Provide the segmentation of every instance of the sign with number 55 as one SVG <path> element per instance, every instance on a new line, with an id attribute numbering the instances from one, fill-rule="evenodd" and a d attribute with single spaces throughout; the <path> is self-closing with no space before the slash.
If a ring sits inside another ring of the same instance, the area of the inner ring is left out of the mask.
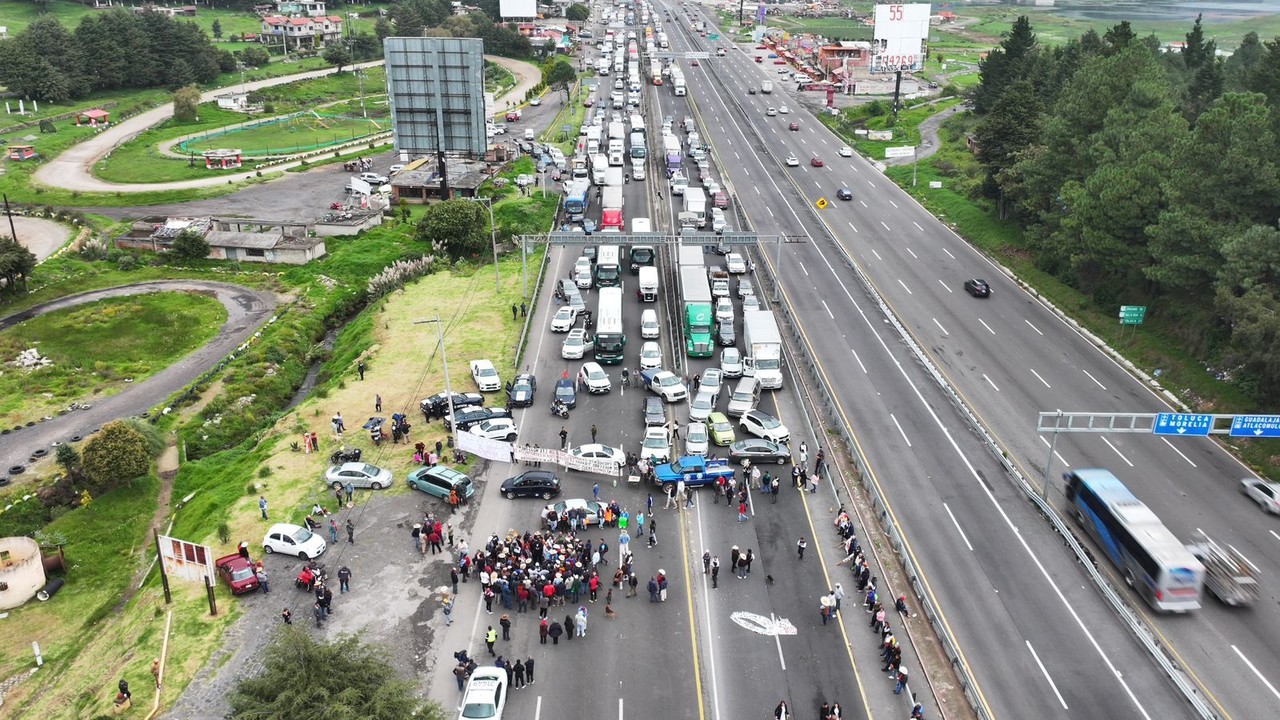
<path id="1" fill-rule="evenodd" d="M 871 68 L 873 72 L 917 71 L 923 66 L 924 46 L 929 34 L 930 5 L 922 3 L 912 4 L 876 4 L 874 37 L 875 41 L 875 55 L 872 59 Z"/>

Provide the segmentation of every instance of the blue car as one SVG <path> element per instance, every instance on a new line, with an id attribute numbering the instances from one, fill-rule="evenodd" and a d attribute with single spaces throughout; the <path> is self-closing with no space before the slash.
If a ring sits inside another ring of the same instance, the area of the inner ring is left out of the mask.
<path id="1" fill-rule="evenodd" d="M 554 399 L 561 401 L 566 407 L 571 409 L 576 407 L 576 390 L 574 381 L 571 379 L 560 379 L 556 384 L 554 391 Z"/>
<path id="2" fill-rule="evenodd" d="M 733 476 L 734 471 L 727 461 L 722 459 L 709 460 L 702 457 L 690 455 L 682 457 L 674 461 L 660 465 L 655 468 L 655 482 L 660 487 L 668 483 L 676 483 L 683 479 L 687 488 L 715 484 L 719 478 L 723 477 L 727 479 Z"/>

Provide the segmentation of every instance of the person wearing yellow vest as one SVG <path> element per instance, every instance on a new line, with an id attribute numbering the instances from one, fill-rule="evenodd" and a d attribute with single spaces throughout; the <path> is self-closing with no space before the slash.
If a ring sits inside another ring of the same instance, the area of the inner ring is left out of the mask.
<path id="1" fill-rule="evenodd" d="M 491 656 L 495 655 L 494 646 L 497 639 L 497 631 L 490 624 L 485 635 L 485 643 Z"/>

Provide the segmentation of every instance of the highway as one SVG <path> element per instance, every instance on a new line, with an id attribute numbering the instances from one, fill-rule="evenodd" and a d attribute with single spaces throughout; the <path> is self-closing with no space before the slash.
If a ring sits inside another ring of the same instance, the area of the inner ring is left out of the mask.
<path id="1" fill-rule="evenodd" d="M 728 166 L 739 196 L 756 191 L 799 207 L 824 196 L 832 203 L 820 216 L 843 250 L 867 275 L 898 318 L 1027 477 L 1042 483 L 1050 439 L 1034 432 L 1037 412 L 1056 409 L 1101 412 L 1160 412 L 1170 407 L 1046 306 L 1020 288 L 862 159 L 838 157 L 839 140 L 793 102 L 790 116 L 765 117 L 765 108 L 789 102 L 782 87 L 769 96 L 748 94 L 748 88 L 778 77 L 770 60 L 754 63 L 755 50 L 745 47 L 686 71 L 702 120 L 716 128 L 708 134 L 719 158 L 733 157 Z M 1065 516 L 1060 473 L 1069 468 L 1106 467 L 1114 472 L 1184 540 L 1200 527 L 1217 540 L 1232 544 L 1263 569 L 1264 600 L 1251 609 L 1229 609 L 1206 594 L 1202 610 L 1186 616 L 1156 616 L 1132 593 L 1104 559 L 1101 568 L 1195 678 L 1221 716 L 1243 718 L 1280 711 L 1277 609 L 1268 579 L 1279 569 L 1271 551 L 1278 539 L 1273 522 L 1236 491 L 1236 482 L 1250 473 L 1211 440 L 1136 435 L 1067 435 L 1059 437 L 1049 496 Z M 1072 564 L 994 463 L 986 462 L 974 442 L 971 472 L 939 450 L 938 460 L 948 464 L 947 482 L 935 492 L 957 521 L 932 513 L 935 528 L 966 528 L 967 543 L 991 534 L 996 549 L 1016 546 L 1000 516 L 1005 515 L 1046 564 Z M 790 292 L 820 361 L 832 367 L 847 365 L 848 349 L 820 327 L 824 316 L 849 317 L 850 310 L 830 306 L 847 285 L 870 315 L 848 272 L 820 277 L 825 264 L 811 246 L 788 244 L 781 264 L 785 287 L 812 286 L 816 293 Z M 905 418 L 893 406 L 910 395 L 897 395 L 878 412 L 867 412 L 870 398 L 855 399 L 845 405 L 858 432 L 884 431 L 883 442 L 863 444 L 881 449 L 913 447 L 945 448 L 947 444 L 918 439 L 929 423 Z M 786 213 L 773 201 L 752 216 L 758 231 L 792 233 L 811 222 L 807 216 Z M 952 499 L 958 480 L 976 480 L 999 501 L 959 513 Z M 1133 702 L 1101 700 L 1107 685 L 1117 684 L 1109 666 L 1088 683 L 1072 683 L 1078 692 L 1114 713 Z M 1085 613 L 1090 588 L 1071 597 L 1070 604 L 1099 639 L 1126 635 L 1118 627 L 1104 633 L 1106 609 Z M 1068 652 L 1065 646 L 1051 643 L 1063 672 L 1072 675 L 1102 660 L 1097 651 Z M 1151 717 L 1166 717 L 1158 703 L 1172 688 L 1153 685 L 1154 694 L 1132 690 Z M 986 301 L 969 298 L 960 285 L 975 275 L 991 282 L 994 295 Z M 1125 683 L 1138 687 L 1135 670 L 1152 666 L 1123 661 Z M 1049 622 L 1044 601 L 1031 618 L 1066 630 L 1072 623 Z M 909 534 L 927 532 L 930 521 L 906 519 Z M 1083 574 L 1054 572 L 1067 585 L 1082 586 Z M 958 420 L 947 419 L 956 442 L 969 435 Z M 920 492 L 907 492 L 897 507 L 920 504 Z M 783 169 L 779 159 L 794 152 L 801 166 Z M 836 188 L 851 188 L 853 201 L 835 201 Z M 868 354 L 855 341 L 851 348 L 865 364 Z M 807 165 L 815 153 L 825 161 L 822 169 Z M 911 481 L 894 473 L 888 487 Z M 915 364 L 904 350 L 898 359 L 904 366 Z M 890 395 L 878 379 L 875 394 Z M 1052 661 L 1046 661 L 1050 676 L 1059 676 Z M 786 130 L 790 121 L 800 122 L 800 131 Z M 707 49 L 699 39 L 685 48 Z M 864 330 L 882 327 L 874 318 Z M 1080 706 L 1066 698 L 1072 714 Z M 1034 571 L 1013 577 L 1037 578 Z M 927 404 L 942 409 L 940 398 Z"/>

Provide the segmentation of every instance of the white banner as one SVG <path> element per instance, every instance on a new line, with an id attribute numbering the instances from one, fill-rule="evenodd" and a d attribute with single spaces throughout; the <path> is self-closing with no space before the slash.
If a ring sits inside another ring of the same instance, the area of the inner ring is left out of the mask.
<path id="1" fill-rule="evenodd" d="M 891 147 L 885 148 L 885 158 L 912 157 L 914 156 L 916 148 L 913 146 L 901 146 L 897 147 Z"/>
<path id="2" fill-rule="evenodd" d="M 536 0 L 500 0 L 499 5 L 499 13 L 502 18 L 535 18 L 537 14 Z"/>
<path id="3" fill-rule="evenodd" d="M 215 575 L 213 552 L 209 547 L 166 536 L 159 536 L 159 545 L 161 560 L 165 572 L 168 576 L 201 583 L 206 576 L 214 583 Z"/>
<path id="4" fill-rule="evenodd" d="M 615 461 L 596 458 L 586 458 L 576 457 L 569 452 L 551 448 L 538 448 L 526 446 L 515 446 L 515 460 L 522 462 L 541 462 L 557 465 L 566 469 L 617 477 L 622 476 L 622 469 Z"/>
<path id="5" fill-rule="evenodd" d="M 492 461 L 509 463 L 513 462 L 512 453 L 512 444 L 507 442 L 488 439 L 468 432 L 459 432 L 458 437 L 458 449 L 471 453 Z"/>
<path id="6" fill-rule="evenodd" d="M 537 462 L 545 462 L 559 465 L 563 464 L 561 458 L 564 453 L 558 449 L 534 447 L 525 445 L 515 447 L 515 456 L 518 461 Z"/>

